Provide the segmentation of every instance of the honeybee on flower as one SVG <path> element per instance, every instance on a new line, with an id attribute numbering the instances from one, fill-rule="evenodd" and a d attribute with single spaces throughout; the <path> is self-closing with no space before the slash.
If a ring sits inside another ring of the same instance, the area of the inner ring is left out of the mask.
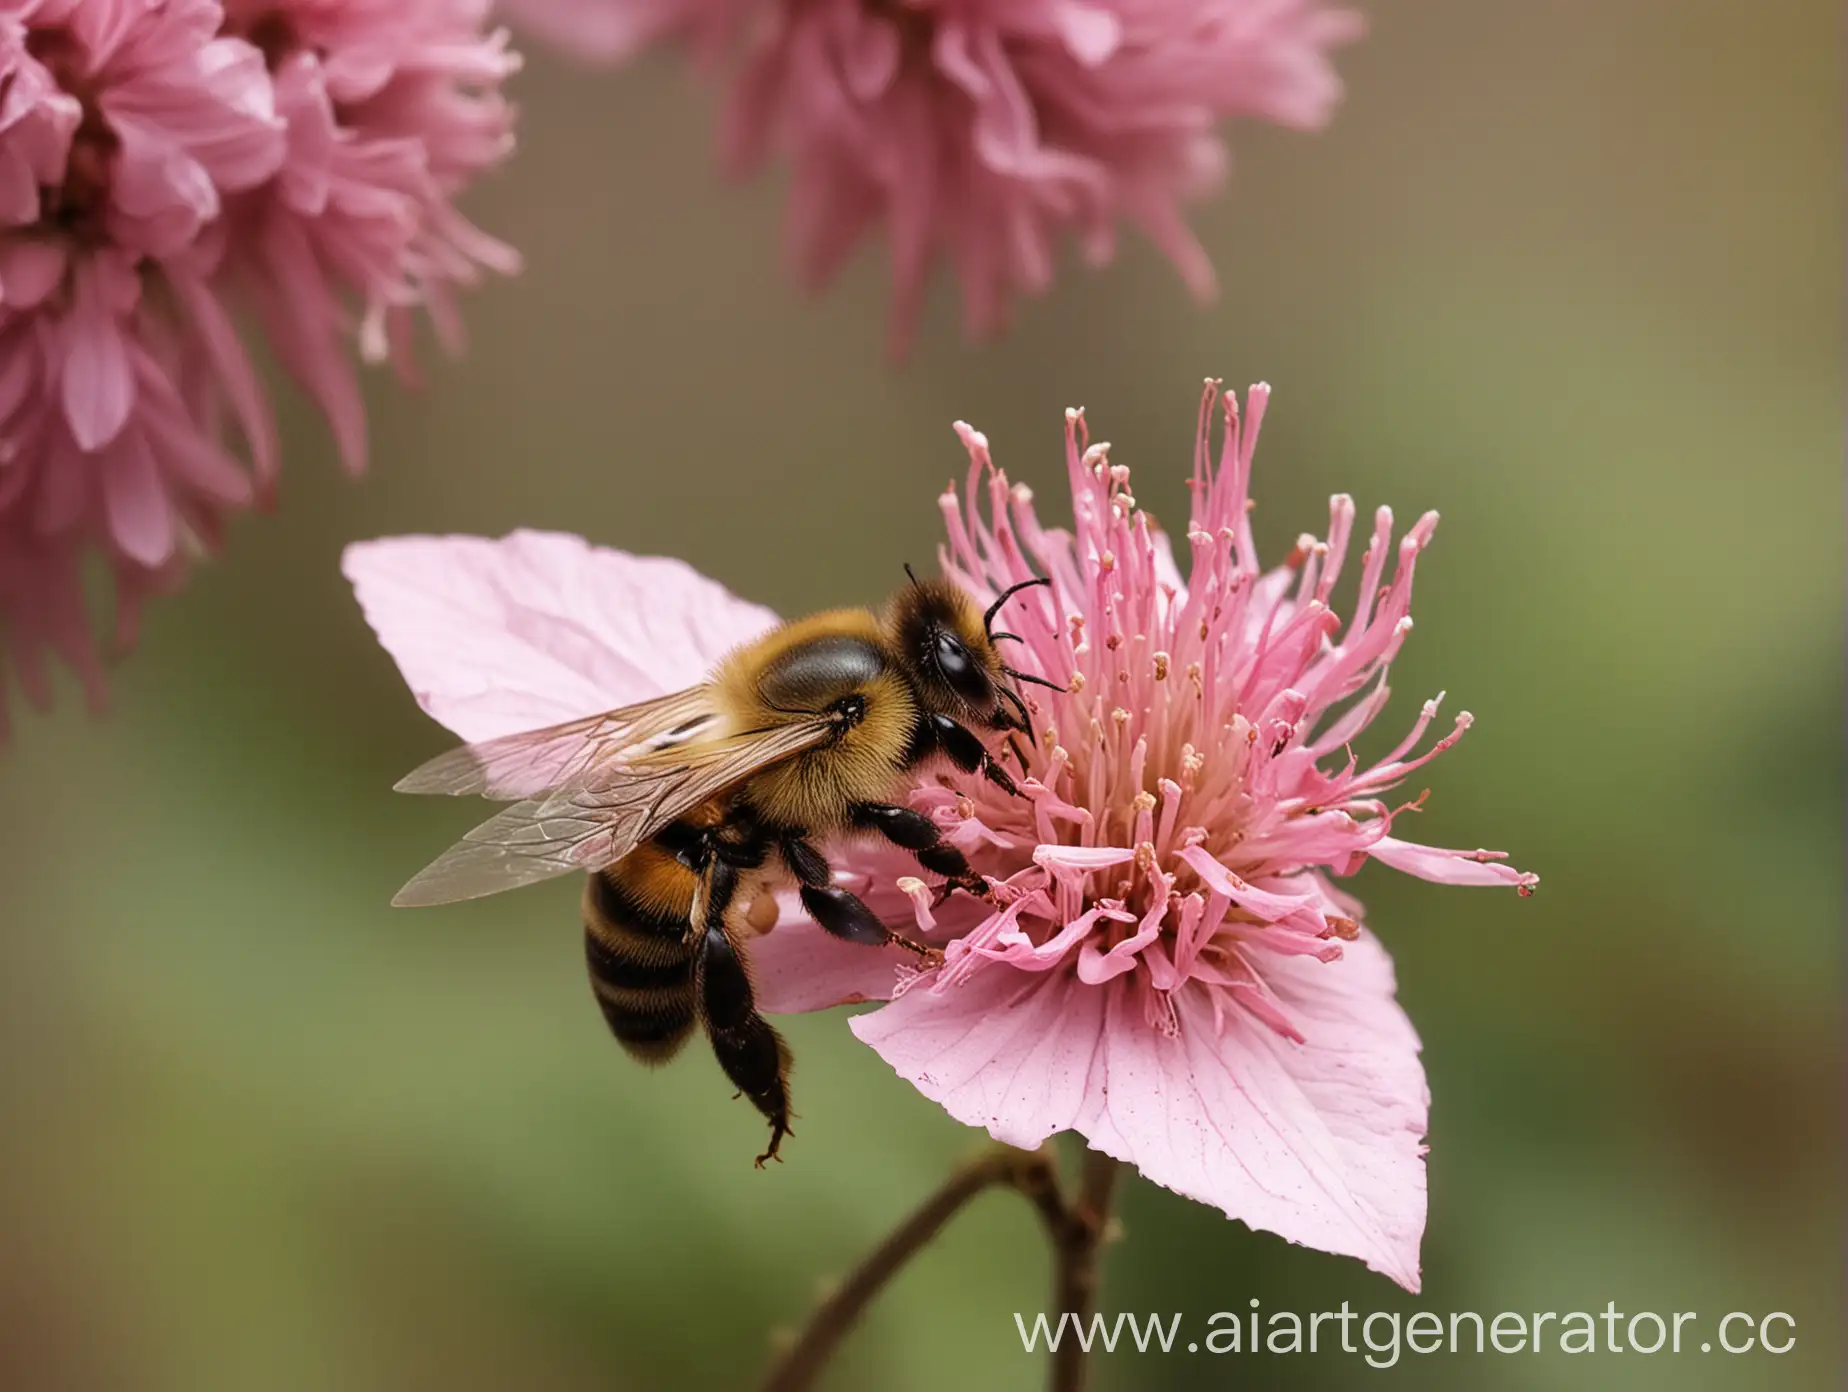
<path id="1" fill-rule="evenodd" d="M 1333 497 L 1325 537 L 1304 536 L 1279 566 L 1261 565 L 1249 521 L 1248 486 L 1269 389 L 1253 386 L 1243 406 L 1209 381 L 1200 402 L 1184 575 L 1168 538 L 1135 503 L 1130 474 L 1070 411 L 1064 433 L 1072 528 L 1042 526 L 1029 490 L 1009 484 L 977 430 L 956 426 L 970 461 L 967 486 L 944 494 L 943 577 L 980 607 L 1012 592 L 1006 627 L 989 635 L 1032 684 L 1019 690 L 1035 740 L 1007 779 L 932 764 L 900 795 L 958 855 L 983 893 L 944 896 L 900 849 L 846 836 L 826 847 L 836 883 L 926 954 L 868 947 L 825 932 L 791 895 L 763 935 L 744 942 L 757 1006 L 772 1013 L 885 1000 L 850 1022 L 854 1033 L 950 1115 L 1023 1149 L 1067 1129 L 1156 1182 L 1293 1241 L 1357 1258 L 1415 1291 L 1425 1211 L 1423 1144 L 1428 1100 L 1415 1032 L 1394 998 L 1393 966 L 1356 900 L 1336 884 L 1371 860 L 1436 883 L 1533 888 L 1538 878 L 1505 865 L 1501 852 L 1433 848 L 1394 834 L 1408 805 L 1394 791 L 1468 731 L 1467 711 L 1430 739 L 1441 698 L 1426 701 L 1408 733 L 1383 759 L 1361 766 L 1349 746 L 1387 707 L 1389 668 L 1410 633 L 1413 574 L 1438 522 L 1429 512 L 1396 538 L 1390 509 L 1376 511 L 1347 616 L 1334 607 L 1357 525 L 1353 499 Z M 489 740 L 651 699 L 700 682 L 732 646 L 757 640 L 775 619 L 676 562 L 593 548 L 575 537 L 521 532 L 504 539 L 395 538 L 354 547 L 347 564 L 368 617 L 425 709 L 465 740 Z"/>

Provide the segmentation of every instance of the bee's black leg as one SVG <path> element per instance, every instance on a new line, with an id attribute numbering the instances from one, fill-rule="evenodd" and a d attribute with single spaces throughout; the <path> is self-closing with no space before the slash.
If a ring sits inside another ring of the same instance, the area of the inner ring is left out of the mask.
<path id="1" fill-rule="evenodd" d="M 965 772 L 979 772 L 1012 796 L 1018 793 L 1017 785 L 1002 765 L 997 762 L 975 734 L 949 716 L 938 713 L 924 717 L 914 738 L 911 753 L 913 763 L 939 750 Z"/>
<path id="2" fill-rule="evenodd" d="M 1015 758 L 1021 769 L 1023 777 L 1029 773 L 1029 766 L 1027 756 L 1021 748 L 1017 738 L 1010 735 L 1007 742 L 1010 751 Z"/>
<path id="3" fill-rule="evenodd" d="M 777 1156 L 782 1139 L 790 1133 L 787 1082 L 790 1057 L 783 1039 L 756 1010 L 747 968 L 724 926 L 724 915 L 736 890 L 737 870 L 722 860 L 714 860 L 710 870 L 703 932 L 697 966 L 699 1003 L 714 1053 L 725 1073 L 771 1124 L 771 1137 L 766 1151 L 756 1158 L 758 1168 Z"/>
<path id="4" fill-rule="evenodd" d="M 962 852 L 942 839 L 941 830 L 935 822 L 917 810 L 889 804 L 865 803 L 855 805 L 850 812 L 855 827 L 877 832 L 896 845 L 911 852 L 923 868 L 946 877 L 945 898 L 949 889 L 961 888 L 978 897 L 987 897 L 990 893 L 987 883 L 973 871 Z"/>
<path id="5" fill-rule="evenodd" d="M 781 851 L 786 864 L 799 883 L 799 896 L 807 912 L 825 931 L 845 941 L 876 947 L 894 943 L 926 959 L 937 956 L 935 950 L 891 931 L 856 895 L 831 883 L 832 875 L 826 860 L 802 836 L 793 834 L 782 837 Z M 892 808 L 898 813 L 907 809 Z"/>

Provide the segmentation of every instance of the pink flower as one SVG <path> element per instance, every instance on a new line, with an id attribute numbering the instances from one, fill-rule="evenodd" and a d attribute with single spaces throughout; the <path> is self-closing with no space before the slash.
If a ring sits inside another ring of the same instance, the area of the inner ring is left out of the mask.
<path id="1" fill-rule="evenodd" d="M 1160 1183 L 1291 1240 L 1360 1259 L 1416 1290 L 1425 1207 L 1426 1088 L 1414 1031 L 1395 1001 L 1391 961 L 1336 883 L 1370 860 L 1440 883 L 1534 886 L 1536 878 L 1504 866 L 1498 852 L 1431 849 L 1393 834 L 1422 797 L 1394 808 L 1387 794 L 1464 734 L 1469 715 L 1421 751 L 1437 700 L 1386 757 L 1363 768 L 1349 746 L 1387 704 L 1386 671 L 1408 634 L 1413 570 L 1437 523 L 1428 513 L 1394 544 L 1391 512 L 1379 510 L 1346 621 L 1332 607 L 1356 516 L 1351 498 L 1334 497 L 1325 541 L 1304 535 L 1281 566 L 1260 569 L 1249 524 L 1246 488 L 1268 389 L 1252 388 L 1245 417 L 1209 383 L 1201 408 L 1184 578 L 1163 533 L 1134 504 L 1128 471 L 1087 441 L 1082 413 L 1067 413 L 1067 455 L 1075 524 L 1071 532 L 1042 527 L 1026 489 L 1007 485 L 979 432 L 957 426 L 973 462 L 966 497 L 946 494 L 944 571 L 982 599 L 1037 573 L 1053 583 L 1011 599 L 1002 620 L 1020 644 L 1011 660 L 1066 689 L 1030 695 L 1039 737 L 1017 799 L 980 780 L 935 771 L 910 793 L 995 887 L 999 908 L 959 894 L 933 912 L 932 893 L 903 854 L 850 841 L 832 849 L 839 877 L 891 922 L 944 946 L 944 965 L 919 975 L 900 956 L 838 942 L 790 910 L 751 953 L 761 1005 L 783 1011 L 892 998 L 851 1023 L 856 1034 L 952 1116 L 1023 1148 L 1069 1129 Z M 479 740 L 593 713 L 695 683 L 729 646 L 762 632 L 774 618 L 676 563 L 599 550 L 571 537 L 521 532 L 507 539 L 399 538 L 350 547 L 345 564 L 368 617 L 426 710 L 466 740 Z M 1223 411 L 1223 442 L 1215 462 L 1208 441 L 1213 411 Z"/>
<path id="2" fill-rule="evenodd" d="M 1463 736 L 1471 716 L 1417 752 L 1442 698 L 1427 702 L 1410 732 L 1384 759 L 1361 767 L 1350 746 L 1387 703 L 1387 669 L 1409 633 L 1413 571 L 1438 522 L 1427 513 L 1394 546 L 1390 510 L 1378 511 L 1347 621 L 1332 608 L 1356 514 L 1350 497 L 1332 499 L 1326 539 L 1303 535 L 1282 565 L 1262 569 L 1252 540 L 1246 488 L 1269 389 L 1253 387 L 1245 417 L 1209 383 L 1200 411 L 1185 578 L 1104 445 L 1088 446 L 1082 412 L 1068 412 L 1066 449 L 1075 525 L 1071 532 L 1043 529 L 1025 488 L 1010 488 L 978 431 L 957 427 L 973 463 L 965 500 L 947 494 L 944 569 L 980 599 L 1039 572 L 1054 583 L 1013 600 L 1005 625 L 1020 636 L 1018 663 L 1068 689 L 1031 693 L 1041 734 L 1020 799 L 968 778 L 914 792 L 1004 899 L 1000 911 L 960 897 L 934 922 L 927 891 L 887 860 L 845 863 L 907 892 L 920 928 L 948 941 L 942 969 L 902 982 L 893 1004 L 851 1022 L 856 1034 L 952 1116 L 1023 1148 L 1068 1128 L 1157 1182 L 1294 1241 L 1354 1257 L 1415 1290 L 1425 1209 L 1423 1159 L 1427 1096 L 1415 1033 L 1394 1000 L 1392 966 L 1355 901 L 1333 884 L 1371 859 L 1439 883 L 1534 885 L 1493 852 L 1437 850 L 1403 840 L 1390 791 Z M 1215 464 L 1208 441 L 1214 407 L 1223 408 L 1223 444 Z"/>
<path id="3" fill-rule="evenodd" d="M 1181 206 L 1223 183 L 1229 156 L 1215 127 L 1225 117 L 1250 116 L 1302 129 L 1325 123 L 1341 90 L 1326 54 L 1359 32 L 1358 17 L 1311 0 L 979 0 L 963 5 L 926 0 L 517 0 L 510 8 L 538 31 L 599 59 L 619 58 L 663 34 L 688 38 L 711 61 L 742 52 L 725 121 L 725 156 L 736 171 L 755 170 L 773 149 L 792 165 L 786 241 L 797 272 L 813 288 L 827 282 L 863 236 L 882 227 L 890 238 L 894 291 L 893 348 L 902 354 L 912 335 L 930 268 L 939 257 L 952 262 L 961 280 L 965 327 L 976 338 L 1002 330 L 1014 295 L 1050 285 L 1060 238 L 1070 232 L 1093 266 L 1112 259 L 1119 222 L 1135 224 L 1159 246 L 1202 300 L 1216 290 L 1212 265 L 1183 220 Z"/>
<path id="4" fill-rule="evenodd" d="M 55 651 L 81 674 L 94 702 L 101 698 L 100 674 L 82 596 L 82 556 L 95 547 L 117 577 L 117 640 L 128 638 L 140 599 L 179 578 L 189 548 L 211 543 L 226 512 L 251 501 L 251 480 L 217 442 L 213 379 L 255 381 L 208 284 L 213 267 L 201 234 L 220 214 L 224 195 L 270 177 L 281 160 L 283 135 L 258 53 L 237 39 L 216 37 L 221 14 L 213 0 L 178 0 L 159 6 L 116 0 L 0 0 L 0 180 L 0 525 L 0 624 L 30 696 L 42 706 L 50 697 L 42 656 Z"/>
<path id="5" fill-rule="evenodd" d="M 130 640 L 141 600 L 180 581 L 192 559 L 216 548 L 227 517 L 273 494 L 279 454 L 270 405 L 234 325 L 227 275 L 242 275 L 268 316 L 278 352 L 326 409 L 349 461 L 363 457 L 363 421 L 342 338 L 353 336 L 344 300 L 368 315 L 377 347 L 404 340 L 404 314 L 423 303 L 454 338 L 452 291 L 485 264 L 510 269 L 512 257 L 456 215 L 448 199 L 507 149 L 507 110 L 493 89 L 511 65 L 502 37 L 481 38 L 482 5 L 471 0 L 286 0 L 224 8 L 215 0 L 0 0 L 0 644 L 36 705 L 50 701 L 44 656 L 61 655 L 100 702 L 101 671 L 81 588 L 86 554 L 99 553 L 116 579 L 116 646 Z M 305 97 L 303 74 L 326 68 L 330 79 Z M 0 738 L 6 732 L 5 687 L 0 683 Z M 307 58 L 288 45 L 313 42 Z"/>

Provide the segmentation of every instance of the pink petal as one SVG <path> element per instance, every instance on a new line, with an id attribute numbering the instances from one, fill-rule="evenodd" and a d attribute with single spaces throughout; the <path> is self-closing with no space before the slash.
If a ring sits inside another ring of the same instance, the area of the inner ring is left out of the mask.
<path id="1" fill-rule="evenodd" d="M 501 539 L 460 536 L 407 536 L 354 544 L 346 550 L 342 565 L 373 628 L 426 711 L 464 740 L 477 741 L 568 720 L 698 684 L 728 650 L 775 625 L 773 612 L 738 598 L 676 559 L 637 556 L 592 546 L 574 535 L 519 530 Z"/>
<path id="2" fill-rule="evenodd" d="M 1058 1131 L 1072 1128 L 1086 1107 L 1089 1090 L 1102 1084 L 1105 990 L 1076 986 L 1061 973 L 1035 974 L 990 965 L 961 986 L 941 993 L 917 988 L 877 1011 L 850 1020 L 852 1031 L 927 1096 L 965 1124 L 985 1127 L 998 1141 L 1030 1149 Z"/>
<path id="3" fill-rule="evenodd" d="M 203 281 L 190 275 L 170 274 L 167 281 L 189 313 L 201 345 L 233 409 L 250 451 L 257 486 L 267 495 L 272 491 L 279 468 L 279 446 L 274 418 L 254 368 L 230 318 L 214 291 Z"/>
<path id="4" fill-rule="evenodd" d="M 56 242 L 19 238 L 0 251 L 0 301 L 15 309 L 31 308 L 42 302 L 63 279 L 67 263 L 67 251 Z"/>
<path id="5" fill-rule="evenodd" d="M 1230 871 L 1201 846 L 1189 846 L 1180 851 L 1179 858 L 1193 869 L 1210 889 L 1231 898 L 1238 906 L 1266 922 L 1274 922 L 1315 903 L 1313 894 L 1282 894 L 1257 888 Z"/>
<path id="6" fill-rule="evenodd" d="M 800 1013 L 842 1005 L 890 999 L 902 970 L 915 961 L 911 954 L 897 947 L 875 948 L 847 942 L 829 934 L 813 922 L 790 915 L 769 933 L 750 940 L 747 951 L 758 1008 L 771 1014 Z"/>
<path id="7" fill-rule="evenodd" d="M 73 438 L 87 452 L 98 451 L 119 435 L 128 419 L 134 403 L 134 383 L 122 326 L 93 295 L 79 291 L 79 304 L 66 323 L 67 347 L 62 376 L 62 401 Z"/>
<path id="8" fill-rule="evenodd" d="M 333 291 L 320 267 L 304 228 L 291 220 L 277 220 L 264 240 L 260 267 L 266 283 L 263 305 L 276 352 L 320 406 L 332 430 L 344 465 L 355 474 L 365 471 L 367 451 L 365 409 L 351 360 L 326 329 L 337 317 Z"/>
<path id="9" fill-rule="evenodd" d="M 10 228 L 34 221 L 38 214 L 41 195 L 36 175 L 28 162 L 14 152 L 0 153 L 0 225 Z"/>
<path id="10" fill-rule="evenodd" d="M 1537 884 L 1539 876 L 1499 863 L 1505 856 L 1505 852 L 1448 850 L 1382 837 L 1366 850 L 1368 855 L 1397 870 L 1427 880 L 1455 885 L 1478 886 L 1512 885 L 1525 890 Z"/>
<path id="11" fill-rule="evenodd" d="M 1113 847 L 1086 847 L 1048 844 L 1036 847 L 1033 857 L 1036 863 L 1048 868 L 1087 871 L 1105 868 L 1134 860 L 1135 848 Z"/>
<path id="12" fill-rule="evenodd" d="M 1216 1031 L 1210 989 L 1194 984 L 1173 995 L 1180 1030 L 1173 1038 L 1150 1027 L 1138 989 L 1122 981 L 1099 988 L 992 967 L 950 993 L 917 990 L 850 1022 L 855 1034 L 952 1115 L 1010 1144 L 1031 1147 L 1064 1128 L 1078 1130 L 1097 1148 L 1133 1165 L 1149 1179 L 1291 1241 L 1358 1258 L 1413 1291 L 1419 1284 L 1418 1250 L 1425 1216 L 1424 1134 L 1428 1100 L 1415 1032 L 1394 1000 L 1391 962 L 1375 940 L 1363 935 L 1338 962 L 1262 956 L 1262 977 L 1305 1041 L 1292 1043 L 1234 1001 L 1225 1001 L 1224 1032 Z"/>
<path id="13" fill-rule="evenodd" d="M 1122 23 L 1116 14 L 1106 8 L 1074 3 L 1064 3 L 1054 6 L 1053 21 L 1068 50 L 1086 67 L 1095 67 L 1105 62 L 1116 52 L 1122 41 Z"/>
<path id="14" fill-rule="evenodd" d="M 173 511 L 162 487 L 159 470 L 145 435 L 138 429 L 123 436 L 104 457 L 104 498 L 112 536 L 126 556 L 151 570 L 165 562 L 172 553 L 176 539 Z"/>
<path id="15" fill-rule="evenodd" d="M 95 468 L 69 438 L 68 433 L 54 428 L 39 433 L 35 443 L 44 450 L 45 463 L 33 507 L 33 523 L 41 535 L 51 536 L 69 532 L 93 505 L 102 481 L 102 471 Z"/>
<path id="16" fill-rule="evenodd" d="M 860 102 L 873 103 L 887 90 L 899 70 L 901 59 L 901 43 L 896 25 L 879 21 L 861 23 L 856 15 L 851 25 L 841 37 L 841 51 L 838 59 L 847 88 Z"/>
<path id="17" fill-rule="evenodd" d="M 248 43 L 235 39 L 222 39 L 205 45 L 198 58 L 201 76 L 223 108 L 236 116 L 216 118 L 193 142 L 193 153 L 205 164 L 217 186 L 227 190 L 251 189 L 277 171 L 285 156 L 285 124 L 275 112 L 273 90 L 263 55 Z"/>
<path id="18" fill-rule="evenodd" d="M 845 942 L 826 933 L 806 914 L 793 890 L 778 894 L 779 919 L 771 931 L 751 939 L 747 951 L 759 1009 L 775 1014 L 806 1012 L 891 997 L 902 975 L 916 969 L 916 959 L 906 950 L 891 947 L 880 949 Z M 909 853 L 876 842 L 847 840 L 823 844 L 822 853 L 837 867 L 836 882 L 861 898 L 881 920 L 900 929 L 913 915 L 913 904 L 897 886 L 900 877 L 917 875 L 918 867 Z M 979 912 L 967 896 L 959 896 L 945 908 L 946 931 L 954 931 Z"/>
<path id="19" fill-rule="evenodd" d="M 111 225 L 120 231 L 122 244 L 159 256 L 173 255 L 186 247 L 202 225 L 218 215 L 220 196 L 207 170 L 187 152 L 174 144 L 169 133 L 117 112 L 112 121 L 120 146 L 111 187 L 112 208 Z"/>
<path id="20" fill-rule="evenodd" d="M 611 63 L 627 58 L 666 26 L 665 17 L 674 7 L 657 3 L 638 4 L 633 0 L 503 0 L 502 8 L 536 36 L 590 63 Z"/>

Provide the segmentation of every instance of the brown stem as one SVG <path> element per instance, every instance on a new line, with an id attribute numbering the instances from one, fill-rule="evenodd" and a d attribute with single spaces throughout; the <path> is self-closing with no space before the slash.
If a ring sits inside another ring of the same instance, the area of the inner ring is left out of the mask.
<path id="1" fill-rule="evenodd" d="M 1081 1328 L 1095 1308 L 1099 1252 L 1107 1231 L 1119 1163 L 1098 1151 L 1087 1150 L 1075 1201 L 1067 1203 L 1054 1162 L 1047 1153 L 1022 1151 L 1003 1146 L 987 1150 L 962 1166 L 848 1275 L 821 1303 L 797 1339 L 775 1364 L 763 1386 L 763 1392 L 807 1392 L 863 1312 L 891 1278 L 968 1202 L 990 1186 L 1010 1187 L 1030 1201 L 1040 1215 L 1054 1249 L 1056 1320 L 1069 1313 Z M 1054 1354 L 1049 1383 L 1051 1392 L 1082 1392 L 1086 1375 L 1085 1350 L 1069 1330 Z"/>
<path id="2" fill-rule="evenodd" d="M 1033 1201 L 1051 1227 L 1064 1221 L 1065 1209 L 1052 1161 L 1043 1154 L 999 1147 L 985 1152 L 959 1168 L 944 1185 L 871 1252 L 819 1306 L 796 1341 L 778 1361 L 763 1385 L 763 1392 L 806 1392 L 866 1307 L 899 1269 L 925 1246 L 951 1217 L 986 1188 L 999 1185 L 1014 1188 Z"/>
<path id="3" fill-rule="evenodd" d="M 1050 1392 L 1083 1392 L 1088 1367 L 1084 1344 L 1074 1335 L 1091 1319 L 1096 1303 L 1100 1249 L 1106 1236 L 1119 1164 L 1098 1150 L 1086 1150 L 1077 1198 L 1056 1226 L 1048 1220 L 1055 1248 L 1055 1318 L 1070 1314 L 1074 1322 L 1054 1352 L 1048 1383 Z"/>

